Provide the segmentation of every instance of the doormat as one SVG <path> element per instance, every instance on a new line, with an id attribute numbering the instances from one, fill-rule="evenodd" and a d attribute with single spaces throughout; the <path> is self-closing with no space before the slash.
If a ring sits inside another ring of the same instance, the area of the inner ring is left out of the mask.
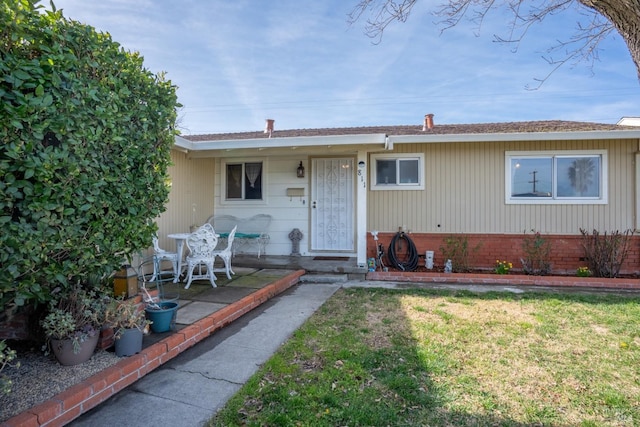
<path id="1" fill-rule="evenodd" d="M 318 260 L 337 261 L 345 261 L 349 260 L 349 257 L 328 256 L 327 256 L 316 256 L 312 259 L 314 260 Z"/>

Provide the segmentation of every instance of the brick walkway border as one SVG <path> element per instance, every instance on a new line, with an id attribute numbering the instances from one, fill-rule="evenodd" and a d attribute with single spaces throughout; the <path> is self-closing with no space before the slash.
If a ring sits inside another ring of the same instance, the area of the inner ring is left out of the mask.
<path id="1" fill-rule="evenodd" d="M 375 271 L 366 274 L 366 279 L 372 281 L 385 281 L 448 284 L 470 284 L 479 285 L 484 284 L 512 286 L 537 286 L 567 288 L 591 288 L 627 290 L 640 290 L 640 279 L 614 278 L 600 278 L 569 276 L 547 276 L 482 274 L 460 273 L 429 273 L 393 271 L 383 272 Z"/>
<path id="2" fill-rule="evenodd" d="M 250 311 L 296 284 L 305 271 L 299 270 L 268 285 L 233 303 L 145 348 L 138 354 L 125 358 L 114 365 L 34 407 L 3 422 L 2 427 L 20 427 L 61 426 L 66 424 L 100 404 L 160 366 Z"/>

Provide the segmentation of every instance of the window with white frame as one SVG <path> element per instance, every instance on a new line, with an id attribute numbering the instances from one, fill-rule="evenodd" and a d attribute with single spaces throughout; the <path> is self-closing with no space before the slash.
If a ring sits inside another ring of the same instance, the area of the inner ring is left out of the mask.
<path id="1" fill-rule="evenodd" d="M 264 200 L 263 187 L 263 182 L 264 166 L 262 161 L 235 162 L 231 161 L 223 162 L 225 194 L 224 200 L 229 201 L 237 201 L 248 200 L 259 201 Z"/>
<path id="2" fill-rule="evenodd" d="M 505 152 L 506 190 L 506 204 L 607 204 L 606 184 L 607 174 L 607 161 L 606 150 L 588 150 L 586 151 L 535 152 Z"/>
<path id="3" fill-rule="evenodd" d="M 372 190 L 424 190 L 424 155 L 420 153 L 409 153 L 407 154 L 372 154 L 371 159 L 372 163 L 371 174 Z"/>

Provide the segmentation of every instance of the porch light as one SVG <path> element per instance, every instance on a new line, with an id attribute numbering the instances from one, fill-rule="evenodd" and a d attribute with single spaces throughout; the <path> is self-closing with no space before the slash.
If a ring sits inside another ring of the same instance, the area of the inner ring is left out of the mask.
<path id="1" fill-rule="evenodd" d="M 304 178 L 305 176 L 305 169 L 301 161 L 297 169 L 297 177 L 300 178 Z"/>

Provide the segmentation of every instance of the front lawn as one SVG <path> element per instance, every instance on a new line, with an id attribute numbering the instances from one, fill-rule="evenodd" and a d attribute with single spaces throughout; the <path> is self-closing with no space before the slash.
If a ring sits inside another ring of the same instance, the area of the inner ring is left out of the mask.
<path id="1" fill-rule="evenodd" d="M 637 298 L 599 295 L 474 293 L 419 290 L 345 289 L 338 292 L 288 341 L 211 421 L 209 425 L 300 426 L 530 426 L 631 426 L 640 424 L 640 308 Z"/>

